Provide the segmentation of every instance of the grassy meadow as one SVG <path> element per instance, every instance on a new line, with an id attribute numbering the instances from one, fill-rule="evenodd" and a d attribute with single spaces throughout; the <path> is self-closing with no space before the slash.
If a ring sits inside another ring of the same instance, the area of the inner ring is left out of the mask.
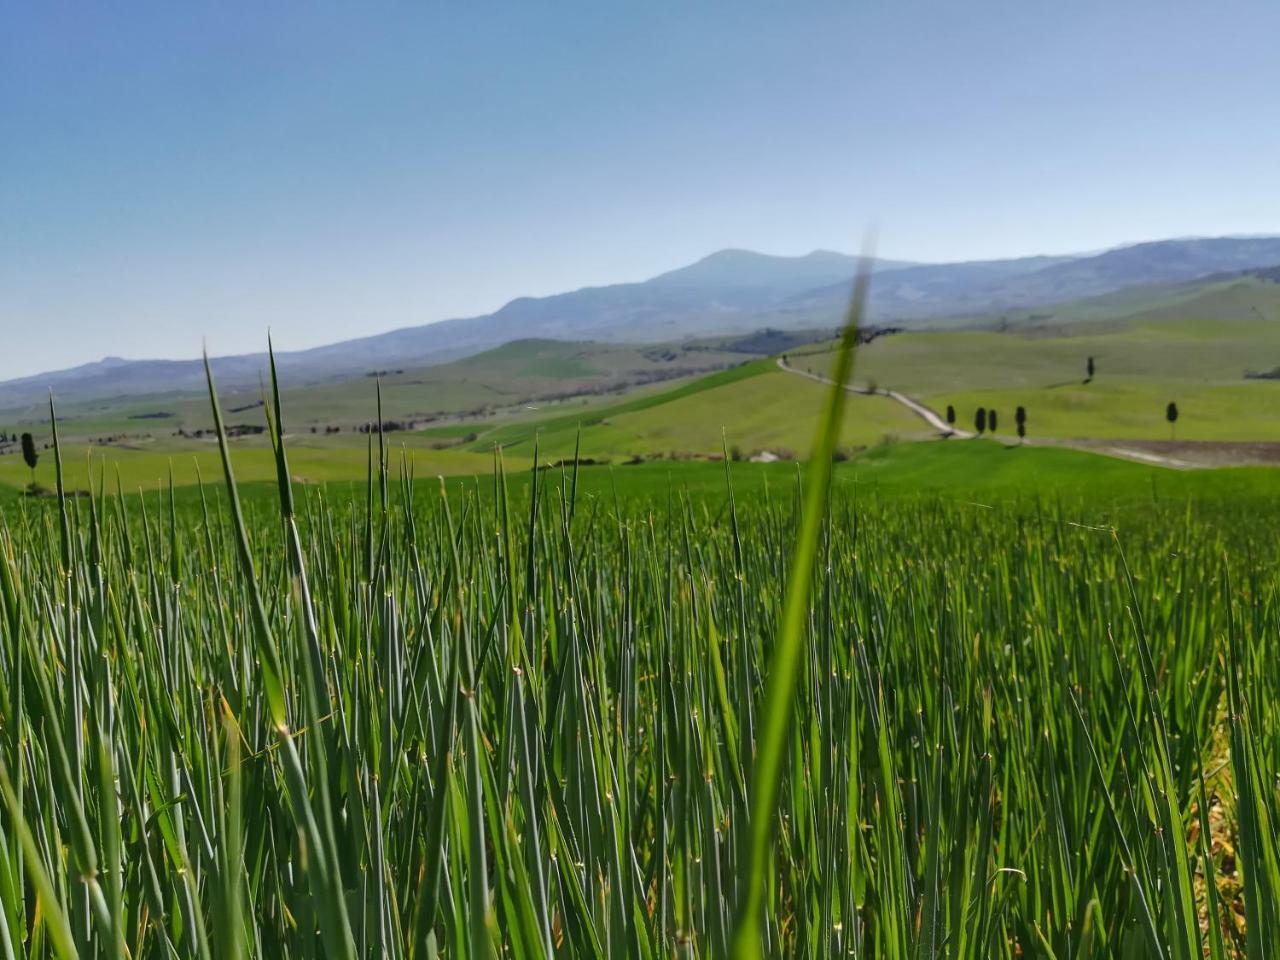
<path id="1" fill-rule="evenodd" d="M 1266 957 L 1280 940 L 1280 716 L 1277 711 L 1276 471 L 1259 467 L 1178 471 L 1057 447 L 928 441 L 928 426 L 891 398 L 839 391 L 711 342 L 680 350 L 525 341 L 430 371 L 389 371 L 384 380 L 231 394 L 219 407 L 187 395 L 74 406 L 57 420 L 63 440 L 25 414 L 41 445 L 36 484 L 67 496 L 21 496 L 32 475 L 16 453 L 0 457 L 0 944 L 0 958 L 610 957 L 1122 958 Z M 1165 439 L 1164 403 L 1179 402 L 1178 439 L 1270 440 L 1273 380 L 1244 380 L 1280 343 L 1259 317 L 1228 315 L 1211 331 L 1168 296 L 1126 321 L 1046 325 L 1019 336 L 979 331 L 895 334 L 859 348 L 857 382 L 899 389 L 970 422 L 973 408 L 1027 409 L 1032 438 Z M 845 380 L 849 345 L 815 344 L 788 351 L 791 366 Z M 381 413 L 429 416 L 417 429 L 358 433 Z M 124 436 L 103 445 L 92 430 L 124 425 Z M 247 423 L 266 424 L 259 435 L 227 435 Z M 746 462 L 767 449 L 784 462 Z"/>
<path id="2" fill-rule="evenodd" d="M 619 464 L 638 459 L 704 457 L 722 454 L 727 443 L 747 458 L 758 450 L 803 457 L 819 421 L 825 389 L 820 384 L 778 371 L 773 360 L 764 358 L 687 381 L 651 386 L 620 397 L 544 406 L 496 421 L 464 422 L 385 434 L 386 444 L 398 461 L 402 452 L 418 476 L 477 474 L 491 470 L 494 444 L 501 445 L 513 470 L 532 464 L 536 439 L 541 462 L 571 457 L 577 448 L 583 458 Z M 215 438 L 210 433 L 201 439 L 166 437 L 101 445 L 73 439 L 66 444 L 63 466 L 67 488 L 84 491 L 105 472 L 109 488 L 128 490 L 167 488 L 171 471 L 176 485 L 186 486 L 217 475 L 219 460 Z M 301 432 L 289 437 L 293 480 L 305 484 L 354 482 L 366 479 L 370 435 L 348 431 L 334 435 Z M 902 406 L 882 397 L 849 396 L 840 445 L 847 449 L 870 447 L 890 440 L 927 437 L 927 426 Z M 274 481 L 276 468 L 266 435 L 232 438 L 244 481 Z M 0 458 L 0 487 L 23 489 L 33 478 L 15 448 Z M 44 488 L 53 489 L 55 467 L 50 451 L 44 449 L 33 479 Z M 263 423 L 264 411 L 261 407 L 237 416 L 237 422 Z M 47 425 L 36 433 L 45 444 L 50 436 Z M 368 409 L 376 410 L 376 394 L 371 386 Z"/>
<path id="3" fill-rule="evenodd" d="M 851 437 L 839 421 L 875 404 L 763 366 L 733 369 L 657 403 L 643 397 L 601 412 L 606 430 L 684 403 L 755 416 L 743 389 L 812 386 L 808 421 L 818 454 L 808 465 L 688 461 L 530 470 L 517 432 L 489 475 L 435 480 L 408 451 L 375 443 L 328 484 L 302 483 L 311 449 L 275 427 L 288 412 L 277 396 L 265 447 L 219 437 L 202 483 L 112 496 L 83 474 L 87 497 L 0 499 L 0 860 L 0 957 L 867 957 L 1265 957 L 1280 939 L 1277 639 L 1274 472 L 1265 469 L 1177 472 L 1072 451 L 966 443 L 883 444 L 833 467 L 831 453 Z M 567 423 L 545 422 L 547 448 L 558 455 Z M 55 484 L 78 482 L 69 462 Z M 486 456 L 455 446 L 435 454 Z"/>
<path id="4" fill-rule="evenodd" d="M 599 409 L 586 418 L 574 415 L 547 420 L 532 420 L 483 433 L 470 447 L 478 451 L 497 442 L 510 452 L 528 453 L 536 439 L 541 451 L 553 457 L 571 456 L 580 441 L 582 455 L 596 457 L 704 453 L 721 450 L 726 442 L 747 454 L 763 450 L 804 455 L 818 423 L 826 390 L 823 385 L 779 371 L 771 358 L 695 381 L 682 389 Z M 850 396 L 839 443 L 844 447 L 871 447 L 888 437 L 913 438 L 927 436 L 928 427 L 901 405 L 882 397 Z"/>
<path id="5" fill-rule="evenodd" d="M 803 342 L 803 335 L 772 332 L 648 345 L 521 340 L 452 363 L 282 389 L 282 402 L 290 412 L 294 478 L 304 484 L 362 482 L 368 465 L 368 434 L 381 390 L 384 420 L 413 427 L 389 434 L 388 445 L 407 452 L 418 475 L 467 475 L 490 470 L 493 446 L 502 445 L 513 471 L 532 464 L 535 446 L 546 462 L 579 455 L 611 464 L 720 456 L 726 448 L 746 459 L 759 452 L 804 457 L 821 414 L 824 386 L 781 370 L 764 349 L 784 349 L 791 367 L 829 375 L 835 344 Z M 881 336 L 860 348 L 856 384 L 900 390 L 941 412 L 953 405 L 960 428 L 971 429 L 979 406 L 1000 413 L 998 436 L 1013 438 L 1016 407 L 1025 407 L 1030 439 L 1095 443 L 1186 441 L 1272 442 L 1278 434 L 1273 412 L 1280 403 L 1280 380 L 1245 377 L 1280 369 L 1280 296 L 1277 285 L 1244 278 L 1228 282 L 1134 290 L 1006 318 L 1013 331 L 952 329 Z M 84 491 L 104 463 L 126 491 L 164 488 L 171 472 L 180 487 L 216 472 L 217 455 L 207 398 L 188 393 L 59 403 L 68 487 Z M 882 396 L 849 396 L 838 445 L 847 453 L 931 437 L 931 429 L 906 408 Z M 32 478 L 17 452 L 16 435 L 29 430 L 43 448 L 50 442 L 46 409 L 0 410 L 0 433 L 15 439 L 0 445 L 0 487 L 23 488 Z M 261 386 L 230 391 L 223 401 L 229 426 L 261 429 L 266 414 Z M 268 441 L 261 435 L 232 437 L 246 481 L 270 481 L 275 473 Z M 54 483 L 48 450 L 34 477 L 46 489 Z M 1180 418 L 1172 431 L 1164 413 L 1169 402 L 1177 403 Z M 1088 358 L 1095 358 L 1095 377 L 1085 383 Z"/>
<path id="6" fill-rule="evenodd" d="M 1040 327 L 1024 319 L 1014 332 L 975 330 L 901 334 L 877 339 L 860 351 L 858 382 L 901 391 L 940 411 L 952 404 L 961 427 L 972 430 L 975 411 L 980 406 L 1000 412 L 1003 433 L 1013 434 L 1013 413 L 1019 405 L 1027 409 L 1029 437 L 1074 440 L 1169 440 L 1172 434 L 1164 413 L 1169 402 L 1176 402 L 1180 415 L 1173 436 L 1186 441 L 1275 441 L 1280 435 L 1273 413 L 1280 401 L 1280 379 L 1246 379 L 1246 373 L 1266 373 L 1280 367 L 1280 302 L 1270 285 L 1243 281 L 1213 287 L 1193 300 L 1166 302 L 1169 297 L 1143 298 L 1127 313 L 1116 313 L 1113 303 L 1105 319 L 1093 318 L 1082 304 L 1042 319 Z M 791 366 L 825 375 L 832 364 L 832 345 L 797 349 L 788 355 Z M 1095 357 L 1094 380 L 1086 382 L 1088 357 Z"/>
<path id="7" fill-rule="evenodd" d="M 64 483 L 68 490 L 85 491 L 104 482 L 110 491 L 122 490 L 127 493 L 168 488 L 171 479 L 176 486 L 188 487 L 220 476 L 221 465 L 216 441 L 191 441 L 123 448 L 70 444 L 64 454 Z M 292 478 L 301 485 L 342 484 L 365 480 L 370 452 L 365 437 L 338 440 L 301 438 L 291 450 Z M 493 456 L 454 448 L 435 449 L 433 445 L 414 438 L 387 434 L 387 444 L 400 451 L 426 475 L 470 475 L 491 469 Z M 247 438 L 233 441 L 240 477 L 247 483 L 275 483 L 277 473 L 273 452 L 265 438 Z M 33 475 L 17 454 L 0 459 L 0 491 L 20 491 L 30 483 Z M 42 451 L 35 473 L 35 482 L 48 491 L 56 487 L 56 462 L 51 451 Z M 529 461 L 513 456 L 516 466 L 524 466 Z"/>
<path id="8" fill-rule="evenodd" d="M 345 433 L 372 420 L 380 384 L 386 421 L 414 421 L 426 427 L 448 424 L 463 418 L 472 424 L 467 431 L 493 426 L 493 421 L 526 418 L 546 409 L 580 413 L 615 400 L 619 392 L 635 396 L 663 390 L 713 371 L 757 359 L 759 338 L 728 337 L 686 341 L 675 344 L 636 345 L 526 339 L 516 341 L 450 363 L 369 371 L 363 376 L 282 386 L 282 399 L 291 411 L 291 426 L 301 436 L 335 426 Z M 60 422 L 64 437 L 76 439 L 118 436 L 134 440 L 143 433 L 167 447 L 177 431 L 210 430 L 212 421 L 202 381 L 193 380 L 190 390 L 82 399 L 59 397 Z M 262 423 L 263 393 L 259 382 L 224 391 L 224 407 L 229 425 Z M 0 411 L 0 432 L 31 430 L 47 432 L 47 406 L 43 403 Z"/>

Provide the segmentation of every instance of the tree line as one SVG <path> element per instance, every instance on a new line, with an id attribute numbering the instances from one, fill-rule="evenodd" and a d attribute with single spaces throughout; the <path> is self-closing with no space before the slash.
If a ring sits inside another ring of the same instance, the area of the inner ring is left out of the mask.
<path id="1" fill-rule="evenodd" d="M 974 428 L 976 437 L 997 432 L 999 420 L 997 410 L 979 406 L 974 413 Z M 1176 439 L 1176 423 L 1179 417 L 1179 410 L 1176 402 L 1170 401 L 1165 408 L 1165 417 L 1170 426 L 1170 440 Z M 1015 429 L 1020 440 L 1026 440 L 1027 412 L 1024 406 L 1019 405 L 1015 411 Z M 948 404 L 945 413 L 947 425 L 954 430 L 957 420 L 957 414 L 954 405 Z"/>

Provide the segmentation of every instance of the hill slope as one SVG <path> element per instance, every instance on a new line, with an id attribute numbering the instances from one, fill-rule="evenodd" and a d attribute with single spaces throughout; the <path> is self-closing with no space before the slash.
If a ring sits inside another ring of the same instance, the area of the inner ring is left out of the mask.
<path id="1" fill-rule="evenodd" d="M 1252 238 L 1199 238 L 1142 243 L 1081 257 L 1034 257 L 1011 260 L 916 266 L 884 272 L 871 287 L 870 310 L 875 322 L 911 325 L 968 322 L 978 316 L 1031 307 L 1060 304 L 1137 288 L 1220 278 L 1220 274 L 1276 267 L 1280 262 L 1280 237 Z M 836 284 L 793 297 L 768 321 L 784 326 L 788 316 L 815 326 L 815 317 L 831 315 L 841 307 L 847 294 L 846 284 Z"/>
<path id="2" fill-rule="evenodd" d="M 1143 445 L 1176 442 L 1278 443 L 1280 432 L 1274 414 L 1280 398 L 1280 285 L 1250 273 L 1215 281 L 1150 288 L 1146 297 L 1117 295 L 1045 309 L 1026 330 L 1012 324 L 1008 333 L 988 330 L 944 330 L 913 332 L 878 339 L 858 351 L 858 379 L 899 390 L 941 411 L 952 405 L 962 427 L 973 428 L 977 408 L 999 411 L 1002 436 L 1012 437 L 1012 413 L 1019 407 L 1026 409 L 1030 438 L 1078 441 L 1128 441 Z M 820 375 L 829 371 L 833 352 L 812 347 L 789 354 L 791 365 Z M 1167 403 L 1175 401 L 1180 413 L 1175 429 L 1166 420 Z M 1096 376 L 1087 379 L 1087 361 L 1095 360 Z M 1179 451 L 1173 455 L 1188 460 L 1194 451 Z"/>
<path id="3" fill-rule="evenodd" d="M 426 424 L 465 416 L 473 419 L 522 414 L 526 405 L 558 401 L 585 404 L 597 397 L 704 374 L 742 363 L 764 353 L 787 348 L 786 338 L 751 337 L 685 341 L 675 344 L 629 344 L 539 339 L 519 340 L 446 364 L 384 368 L 380 372 L 385 420 Z M 203 390 L 59 402 L 58 410 L 62 433 L 68 438 L 130 437 L 207 430 L 212 426 L 207 396 Z M 375 379 L 365 374 L 317 383 L 299 384 L 286 373 L 282 374 L 283 395 L 294 429 L 344 430 L 369 422 L 375 411 Z M 218 386 L 225 410 L 233 422 L 260 420 L 262 392 L 256 379 L 251 387 Z M 0 433 L 39 432 L 47 427 L 48 403 L 42 402 L 0 413 Z"/>
<path id="4" fill-rule="evenodd" d="M 644 343 L 683 339 L 692 335 L 757 329 L 757 322 L 735 323 L 730 320 L 758 315 L 806 288 L 847 283 L 855 268 L 855 258 L 821 251 L 798 257 L 769 256 L 745 251 L 722 251 L 687 267 L 641 282 L 588 288 L 547 297 L 516 299 L 492 314 L 416 326 L 300 351 L 276 353 L 281 374 L 291 383 L 313 383 L 359 375 L 374 370 L 442 363 L 520 339 L 603 340 Z M 0 383 L 0 410 L 44 402 L 50 389 L 63 401 L 204 390 L 204 373 L 200 361 L 132 360 L 113 359 Z M 265 353 L 215 358 L 212 367 L 220 385 L 231 389 L 256 388 L 265 367 Z M 882 269 L 901 267 L 902 263 L 885 261 Z"/>
<path id="5" fill-rule="evenodd" d="M 405 328 L 307 350 L 277 354 L 281 372 L 293 384 L 313 384 L 377 370 L 448 362 L 516 339 L 539 338 L 647 343 L 718 334 L 747 332 L 769 326 L 791 329 L 836 326 L 842 314 L 855 258 L 820 250 L 801 257 L 775 257 L 742 250 L 726 250 L 646 281 L 594 287 L 542 298 L 518 298 L 491 314 Z M 1110 293 L 1128 287 L 1185 281 L 1217 273 L 1274 267 L 1280 260 L 1280 237 L 1170 240 L 1124 247 L 1091 256 L 1049 257 L 929 265 L 879 261 L 871 296 L 872 320 L 914 326 L 971 321 L 974 316 Z M 110 359 L 76 368 L 0 383 L 0 410 L 40 403 L 51 389 L 64 400 L 203 390 L 203 372 L 199 361 L 134 361 Z M 256 386 L 264 366 L 263 354 L 218 358 L 213 369 L 222 386 L 234 389 Z"/>

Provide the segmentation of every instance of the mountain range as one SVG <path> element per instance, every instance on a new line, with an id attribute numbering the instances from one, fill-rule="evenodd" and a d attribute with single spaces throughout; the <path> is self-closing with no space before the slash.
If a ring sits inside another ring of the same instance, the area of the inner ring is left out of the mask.
<path id="1" fill-rule="evenodd" d="M 346 378 L 389 367 L 419 366 L 450 361 L 521 338 L 648 342 L 674 341 L 694 336 L 748 332 L 765 327 L 792 329 L 835 327 L 839 322 L 858 260 L 842 253 L 819 251 L 796 257 L 773 256 L 746 250 L 723 250 L 686 266 L 640 282 L 586 288 L 549 297 L 515 299 L 492 314 L 419 325 L 306 350 L 277 354 L 282 377 L 294 385 Z M 1280 237 L 1180 238 L 1136 244 L 1090 254 L 932 264 L 883 260 L 875 262 L 869 309 L 871 323 L 913 327 L 976 322 L 1008 310 L 1062 303 L 1144 285 L 1176 284 L 1254 271 L 1264 281 L 1280 262 Z M 203 387 L 203 367 L 197 360 L 107 360 L 0 383 L 0 410 L 38 403 L 51 391 L 66 401 L 198 390 Z M 212 366 L 220 384 L 233 388 L 255 385 L 263 373 L 264 353 L 216 358 Z"/>

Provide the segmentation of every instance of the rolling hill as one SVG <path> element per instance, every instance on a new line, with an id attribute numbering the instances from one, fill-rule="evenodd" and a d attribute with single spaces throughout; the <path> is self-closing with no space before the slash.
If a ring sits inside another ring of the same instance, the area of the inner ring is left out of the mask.
<path id="1" fill-rule="evenodd" d="M 277 354 L 282 376 L 291 384 L 308 385 L 339 381 L 380 369 L 418 367 L 451 361 L 523 338 L 649 343 L 770 328 L 834 328 L 841 317 L 855 258 L 821 250 L 799 257 L 771 256 L 744 250 L 725 250 L 646 281 L 588 288 L 548 297 L 516 299 L 492 314 L 419 325 L 306 350 Z M 1176 239 L 1122 247 L 1097 254 L 938 264 L 878 261 L 871 299 L 872 321 L 911 327 L 971 325 L 1010 311 L 1248 270 L 1262 270 L 1280 264 L 1280 237 Z M 201 363 L 193 360 L 110 360 L 0 383 L 0 411 L 41 403 L 51 390 L 64 401 L 201 391 L 204 383 Z M 215 359 L 215 376 L 228 389 L 255 388 L 264 368 L 265 356 L 256 354 Z"/>
<path id="2" fill-rule="evenodd" d="M 1253 238 L 1199 238 L 1141 243 L 1082 257 L 1034 257 L 1011 260 L 913 266 L 884 272 L 871 287 L 870 308 L 875 321 L 911 326 L 968 324 L 976 318 L 1031 307 L 1061 304 L 1130 290 L 1147 297 L 1149 287 L 1181 284 L 1200 279 L 1215 281 L 1241 272 L 1263 270 L 1280 265 L 1280 237 Z M 802 318 L 811 327 L 815 316 L 835 315 L 847 296 L 847 285 L 836 284 L 792 297 L 768 322 L 784 326 L 788 317 Z"/>
<path id="3" fill-rule="evenodd" d="M 1167 442 L 1277 444 L 1280 434 L 1274 415 L 1280 394 L 1280 284 L 1265 278 L 1276 271 L 1250 270 L 1210 280 L 1148 288 L 1141 296 L 1134 290 L 1042 309 L 1035 317 L 1018 315 L 1006 333 L 992 330 L 929 330 L 878 339 L 858 352 L 858 379 L 903 392 L 940 411 L 953 405 L 961 427 L 971 428 L 977 408 L 999 411 L 1005 437 L 1011 435 L 1013 410 L 1026 408 L 1031 438 L 1079 442 L 1108 440 L 1147 445 Z M 832 360 L 830 344 L 791 352 L 788 360 L 799 369 L 826 375 Z M 1166 406 L 1172 400 L 1181 412 L 1175 429 L 1166 420 Z M 1096 376 L 1086 379 L 1087 358 L 1096 360 Z"/>
<path id="4" fill-rule="evenodd" d="M 701 335 L 755 330 L 761 325 L 752 320 L 735 324 L 732 319 L 754 317 L 807 288 L 847 283 L 857 265 L 855 258 L 822 251 L 799 257 L 779 257 L 733 250 L 713 254 L 694 264 L 642 282 L 590 288 L 543 298 L 520 298 L 489 315 L 414 326 L 306 350 L 276 353 L 280 372 L 292 384 L 313 384 L 356 376 L 378 369 L 417 367 L 450 361 L 521 339 L 598 340 L 649 343 Z M 65 401 L 204 390 L 204 369 L 198 360 L 108 360 L 0 383 L 0 411 L 43 402 L 51 391 Z M 215 358 L 212 367 L 220 385 L 233 389 L 256 388 L 266 364 L 265 353 Z M 902 262 L 884 261 L 880 269 L 902 268 Z M 824 326 L 837 322 L 839 317 L 823 319 Z"/>
<path id="5" fill-rule="evenodd" d="M 1067 303 L 1009 312 L 1009 329 L 913 330 L 876 338 L 858 350 L 857 373 L 860 384 L 896 389 L 941 411 L 952 404 L 963 427 L 973 423 L 976 407 L 1001 411 L 1002 436 L 1010 437 L 1012 410 L 1026 406 L 1032 442 L 1104 443 L 1145 450 L 1175 439 L 1164 417 L 1166 403 L 1176 400 L 1182 412 L 1175 435 L 1181 446 L 1212 441 L 1204 451 L 1175 450 L 1176 457 L 1222 462 L 1271 462 L 1280 452 L 1223 448 L 1280 439 L 1271 413 L 1280 399 L 1280 290 L 1270 268 L 1257 268 L 1190 282 L 1135 287 Z M 820 384 L 779 370 L 772 357 L 786 353 L 793 367 L 823 373 L 830 359 L 820 330 L 793 334 L 773 332 L 648 344 L 527 338 L 443 364 L 381 370 L 385 419 L 397 421 L 390 448 L 407 451 L 425 474 L 484 472 L 497 443 L 515 464 L 530 464 L 536 440 L 543 460 L 569 456 L 582 433 L 583 455 L 621 465 L 640 459 L 716 456 L 725 441 L 748 457 L 756 450 L 803 455 L 824 393 Z M 180 484 L 217 471 L 206 397 L 188 392 L 65 403 L 59 407 L 67 464 L 82 486 L 90 450 L 121 468 L 126 487 L 164 485 L 172 464 Z M 285 376 L 283 393 L 298 475 L 312 481 L 358 479 L 365 469 L 367 437 L 359 430 L 376 412 L 374 379 L 364 375 L 299 385 Z M 923 439 L 933 435 L 920 419 L 886 397 L 857 396 L 841 442 L 848 448 L 875 446 L 886 438 Z M 221 391 L 229 424 L 247 428 L 235 441 L 248 477 L 271 476 L 267 439 L 251 432 L 264 421 L 257 385 Z M 0 412 L 0 434 L 29 430 L 48 443 L 47 408 L 36 404 L 17 418 Z M 0 482 L 16 486 L 30 479 L 12 443 L 0 446 Z M 43 456 L 36 479 L 48 486 L 51 462 Z M 1097 360 L 1097 378 L 1082 383 L 1089 356 Z"/>
<path id="6" fill-rule="evenodd" d="M 581 455 L 594 462 L 623 466 L 650 459 L 680 461 L 718 457 L 726 444 L 746 458 L 762 450 L 781 457 L 804 456 L 822 414 L 826 392 L 821 384 L 780 372 L 771 358 L 759 358 L 713 373 L 647 385 L 618 396 L 580 397 L 560 403 L 536 404 L 498 419 L 471 419 L 395 430 L 386 438 L 394 464 L 406 457 L 420 476 L 482 474 L 491 468 L 496 444 L 513 471 L 531 466 L 536 446 L 540 464 L 571 456 L 581 436 Z M 63 431 L 63 462 L 68 485 L 81 490 L 105 477 L 126 490 L 163 488 L 170 480 L 180 486 L 218 475 L 218 447 L 209 432 L 174 434 L 169 420 L 150 435 L 128 437 L 103 444 Z M 310 429 L 308 419 L 339 401 L 348 415 L 370 418 L 376 407 L 371 388 L 339 398 L 300 391 L 282 398 L 290 432 L 290 465 L 295 477 L 308 483 L 358 481 L 366 475 L 369 436 L 347 427 L 336 433 Z M 629 348 L 600 348 L 579 344 L 545 348 L 536 340 L 498 349 L 475 361 L 464 360 L 448 366 L 460 378 L 470 367 L 490 385 L 505 373 L 536 380 L 539 370 L 563 371 L 566 365 L 589 366 Z M 847 451 L 879 444 L 888 439 L 927 438 L 928 431 L 917 418 L 887 397 L 851 396 L 840 445 Z M 237 475 L 247 482 L 271 480 L 275 467 L 269 442 L 263 433 L 243 433 L 233 437 Z M 0 445 L 0 490 L 24 487 L 32 477 L 13 445 Z M 48 489 L 56 482 L 48 428 L 32 425 L 42 451 L 33 479 Z M 222 397 L 230 425 L 263 424 L 264 412 L 256 405 L 236 409 L 233 397 Z M 414 384 L 389 385 L 384 401 L 414 403 Z M 193 408 L 185 416 L 202 416 Z"/>
<path id="7" fill-rule="evenodd" d="M 524 415 L 526 407 L 571 402 L 580 406 L 622 391 L 634 391 L 719 370 L 819 337 L 816 333 L 797 338 L 783 335 L 700 339 L 671 344 L 634 344 L 538 339 L 517 340 L 446 364 L 386 368 L 379 370 L 385 419 L 426 425 L 464 418 L 479 420 Z M 61 431 L 67 438 L 121 438 L 208 430 L 213 426 L 203 383 L 198 390 L 58 402 Z M 300 385 L 283 373 L 281 389 L 295 429 L 347 431 L 370 420 L 375 414 L 375 379 L 367 374 Z M 251 387 L 218 387 L 231 422 L 260 421 L 261 388 L 256 379 Z M 47 427 L 48 406 L 42 402 L 0 413 L 0 433 L 12 434 Z"/>

